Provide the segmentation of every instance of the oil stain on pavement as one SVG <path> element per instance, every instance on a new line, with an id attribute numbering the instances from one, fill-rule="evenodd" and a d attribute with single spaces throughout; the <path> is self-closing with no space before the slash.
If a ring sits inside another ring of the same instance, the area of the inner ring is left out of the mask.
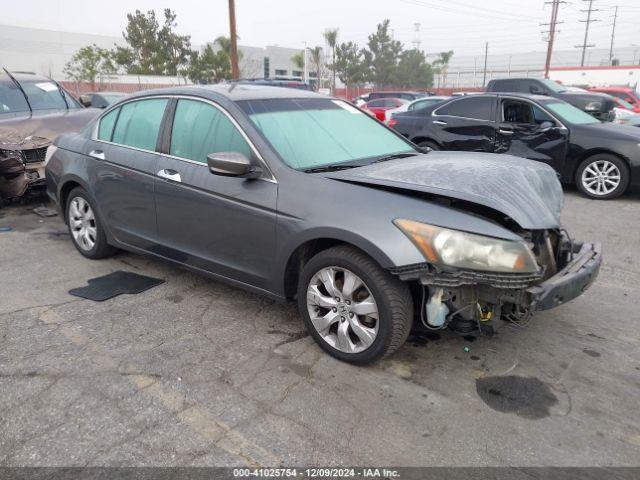
<path id="1" fill-rule="evenodd" d="M 476 389 L 478 394 L 487 405 L 497 411 L 505 413 L 513 413 L 519 416 L 530 419 L 537 419 L 546 417 L 550 415 L 550 407 L 558 403 L 558 399 L 546 384 L 534 377 L 523 377 L 512 375 L 504 376 L 483 377 L 476 380 Z"/>

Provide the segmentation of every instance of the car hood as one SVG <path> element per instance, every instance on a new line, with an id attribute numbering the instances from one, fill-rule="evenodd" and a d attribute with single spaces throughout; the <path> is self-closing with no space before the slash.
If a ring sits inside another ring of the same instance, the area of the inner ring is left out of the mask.
<path id="1" fill-rule="evenodd" d="M 546 229 L 559 227 L 563 200 L 562 189 L 556 173 L 551 167 L 543 163 L 506 155 L 465 152 L 432 152 L 412 157 L 392 160 L 351 169 L 323 174 L 329 178 L 365 185 L 375 185 L 395 188 L 404 191 L 423 192 L 437 196 L 461 200 L 488 207 L 509 217 L 525 229 Z"/>
<path id="2" fill-rule="evenodd" d="M 574 104 L 580 104 L 585 106 L 589 103 L 598 101 L 603 102 L 610 100 L 613 104 L 613 100 L 610 95 L 602 93 L 590 92 L 581 92 L 563 91 L 558 94 L 558 97 L 564 99 L 568 102 Z"/>
<path id="3" fill-rule="evenodd" d="M 603 138 L 611 140 L 631 141 L 635 143 L 640 143 L 640 129 L 631 125 L 625 124 L 621 124 L 610 122 L 606 122 L 602 123 L 597 123 L 581 125 L 573 125 L 571 130 L 576 130 L 583 134 L 598 138 Z M 640 116 L 632 115 L 628 119 L 634 119 Z"/>
<path id="4" fill-rule="evenodd" d="M 71 110 L 61 110 L 29 113 L 18 115 L 0 115 L 0 148 L 10 150 L 36 148 L 49 144 L 59 135 L 63 133 L 80 131 L 103 110 L 97 109 L 73 109 Z"/>

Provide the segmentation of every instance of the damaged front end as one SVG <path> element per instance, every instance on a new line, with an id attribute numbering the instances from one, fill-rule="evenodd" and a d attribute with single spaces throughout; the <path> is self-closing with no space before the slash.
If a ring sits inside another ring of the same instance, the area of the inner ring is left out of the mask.
<path id="1" fill-rule="evenodd" d="M 39 137 L 28 137 L 20 142 L 0 142 L 0 199 L 8 200 L 23 196 L 28 193 L 37 194 L 44 192 L 46 185 L 45 175 L 46 151 L 51 142 L 47 139 Z"/>
<path id="2" fill-rule="evenodd" d="M 416 236 L 408 235 L 431 261 L 394 268 L 390 271 L 402 280 L 418 285 L 419 291 L 417 296 L 420 300 L 420 317 L 426 328 L 437 329 L 449 327 L 462 333 L 493 332 L 506 322 L 522 325 L 527 323 L 535 311 L 553 308 L 579 296 L 592 284 L 598 274 L 601 263 L 601 248 L 599 244 L 575 243 L 563 229 L 520 231 L 523 240 L 520 247 L 510 252 L 496 251 L 496 247 L 475 252 L 478 259 L 485 255 L 487 262 L 487 270 L 454 267 L 444 264 L 443 258 L 446 254 L 446 246 L 437 251 L 437 244 L 429 244 L 428 239 L 419 246 L 416 242 Z M 502 257 L 502 261 L 491 260 L 492 256 Z M 467 248 L 475 248 L 471 243 Z M 513 271 L 505 271 L 511 266 Z"/>

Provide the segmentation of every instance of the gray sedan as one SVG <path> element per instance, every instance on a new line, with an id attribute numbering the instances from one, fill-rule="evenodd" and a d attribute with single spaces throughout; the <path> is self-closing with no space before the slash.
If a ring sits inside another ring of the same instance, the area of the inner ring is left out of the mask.
<path id="1" fill-rule="evenodd" d="M 168 88 L 139 94 L 111 106 L 83 133 L 62 135 L 50 149 L 46 175 L 49 195 L 60 206 L 77 250 L 88 259 L 105 258 L 118 248 L 166 259 L 193 270 L 276 299 L 295 299 L 310 333 L 323 349 L 340 359 L 361 365 L 392 353 L 404 343 L 412 326 L 435 330 L 447 328 L 467 333 L 495 330 L 506 322 L 525 324 L 535 311 L 553 307 L 579 296 L 596 278 L 601 261 L 600 246 L 573 240 L 561 226 L 562 190 L 552 167 L 511 156 L 457 152 L 426 153 L 348 102 L 301 90 L 246 85 Z"/>

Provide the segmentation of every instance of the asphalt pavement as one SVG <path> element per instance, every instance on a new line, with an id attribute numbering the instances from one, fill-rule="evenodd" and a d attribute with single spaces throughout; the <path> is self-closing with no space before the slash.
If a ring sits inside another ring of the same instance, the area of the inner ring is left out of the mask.
<path id="1" fill-rule="evenodd" d="M 563 220 L 575 238 L 603 242 L 604 262 L 598 281 L 585 295 L 556 309 L 538 314 L 525 328 L 505 328 L 492 337 L 466 338 L 450 332 L 412 337 L 395 356 L 367 367 L 354 367 L 329 357 L 307 336 L 294 305 L 277 303 L 152 259 L 125 253 L 100 261 L 86 260 L 75 251 L 60 217 L 43 218 L 32 212 L 39 202 L 0 208 L 0 466 L 185 466 L 288 465 L 503 466 L 638 466 L 640 455 L 640 196 L 629 195 L 613 201 L 591 201 L 569 190 Z M 70 296 L 68 290 L 85 285 L 87 280 L 119 270 L 131 271 L 167 280 L 163 284 L 138 295 L 124 295 L 99 303 Z"/>

